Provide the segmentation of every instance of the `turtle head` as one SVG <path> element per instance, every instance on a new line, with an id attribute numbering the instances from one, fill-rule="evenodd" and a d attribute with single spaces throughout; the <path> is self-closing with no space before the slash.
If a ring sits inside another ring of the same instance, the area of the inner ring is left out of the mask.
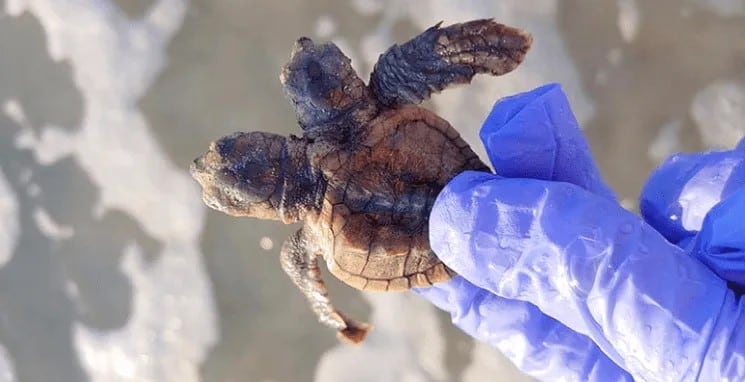
<path id="1" fill-rule="evenodd" d="M 202 185 L 202 199 L 209 207 L 233 216 L 253 217 L 263 219 L 280 220 L 285 223 L 292 223 L 301 220 L 308 209 L 317 205 L 325 190 L 325 183 L 310 172 L 304 145 L 299 139 L 263 132 L 239 132 L 224 137 L 212 143 L 208 151 L 194 161 L 190 168 L 191 175 Z"/>
<path id="2" fill-rule="evenodd" d="M 281 164 L 286 138 L 278 135 L 260 132 L 236 133 L 222 138 L 212 143 L 208 151 L 194 161 L 190 169 L 191 174 L 202 186 L 202 198 L 210 208 L 235 216 L 245 216 L 276 220 L 280 220 L 278 208 L 281 197 L 282 177 Z"/>
<path id="3" fill-rule="evenodd" d="M 304 129 L 331 124 L 341 121 L 355 111 L 374 105 L 369 90 L 362 80 L 358 77 L 351 65 L 351 60 L 343 54 L 335 44 L 330 43 L 315 45 L 311 39 L 304 37 L 297 40 L 289 62 L 283 67 L 280 78 L 286 93 L 296 111 L 299 122 Z"/>

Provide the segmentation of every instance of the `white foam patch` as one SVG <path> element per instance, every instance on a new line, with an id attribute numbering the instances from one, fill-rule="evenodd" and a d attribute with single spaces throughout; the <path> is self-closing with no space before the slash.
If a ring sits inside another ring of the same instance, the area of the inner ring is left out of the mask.
<path id="1" fill-rule="evenodd" d="M 12 98 L 7 100 L 3 104 L 3 113 L 7 116 L 17 124 L 23 126 L 27 126 L 28 124 L 26 116 L 24 111 L 17 99 Z"/>
<path id="2" fill-rule="evenodd" d="M 696 122 L 703 141 L 707 146 L 717 148 L 733 148 L 745 134 L 745 84 L 733 81 L 716 81 L 698 92 L 694 98 L 690 111 L 693 118 Z"/>
<path id="3" fill-rule="evenodd" d="M 660 163 L 672 154 L 681 151 L 680 134 L 682 123 L 680 120 L 673 120 L 663 125 L 659 130 L 657 135 L 648 148 L 648 156 L 656 163 Z"/>
<path id="4" fill-rule="evenodd" d="M 95 381 L 199 381 L 197 361 L 204 357 L 206 334 L 204 322 L 193 317 L 212 313 L 197 310 L 193 301 L 194 293 L 172 293 L 176 290 L 189 288 L 185 285 L 192 282 L 189 274 L 179 273 L 181 269 L 188 270 L 187 261 L 199 254 L 188 248 L 169 248 L 161 255 L 162 259 L 154 266 L 144 261 L 140 248 L 132 244 L 124 250 L 122 269 L 134 285 L 134 315 L 124 330 L 100 332 L 76 324 L 75 335 L 81 357 Z"/>
<path id="5" fill-rule="evenodd" d="M 15 375 L 15 371 L 11 362 L 10 361 L 11 357 L 6 348 L 0 345 L 0 382 L 14 382 L 18 380 Z"/>
<path id="6" fill-rule="evenodd" d="M 137 106 L 137 102 L 164 66 L 166 45 L 183 21 L 187 5 L 187 0 L 157 0 L 141 19 L 132 20 L 125 16 L 111 0 L 80 2 L 66 2 L 51 0 L 7 0 L 5 12 L 16 16 L 26 11 L 38 18 L 46 34 L 49 53 L 54 60 L 65 61 L 71 65 L 74 81 L 82 95 L 84 106 L 82 123 L 75 135 L 72 154 L 101 192 L 95 208 L 100 214 L 109 209 L 124 211 L 139 223 L 147 233 L 162 243 L 163 247 L 155 261 L 144 265 L 141 253 L 132 247 L 128 249 L 122 265 L 130 278 L 134 289 L 133 311 L 126 326 L 118 330 L 100 332 L 75 324 L 75 346 L 83 356 L 83 364 L 93 381 L 157 380 L 162 381 L 197 381 L 199 365 L 216 336 L 215 313 L 207 279 L 201 266 L 198 242 L 204 221 L 204 210 L 197 187 L 185 172 L 176 167 L 158 145 Z"/>
<path id="7" fill-rule="evenodd" d="M 636 0 L 617 0 L 618 12 L 617 25 L 623 40 L 627 43 L 630 43 L 634 41 L 638 33 L 641 20 L 641 13 Z"/>
<path id="8" fill-rule="evenodd" d="M 60 224 L 53 219 L 45 209 L 37 207 L 32 214 L 34 222 L 41 233 L 46 237 L 53 241 L 59 241 L 71 238 L 74 234 L 74 230 L 71 226 Z"/>
<path id="9" fill-rule="evenodd" d="M 441 330 L 432 305 L 410 293 L 363 293 L 372 308 L 371 322 L 374 328 L 363 343 L 357 346 L 339 345 L 324 354 L 320 361 L 316 371 L 315 381 L 322 382 L 350 381 L 365 382 L 429 382 L 448 380 L 443 361 L 445 343 L 441 335 Z"/>
<path id="10" fill-rule="evenodd" d="M 745 1 L 741 0 L 688 0 L 696 5 L 721 17 L 740 17 L 745 16 Z"/>
<path id="11" fill-rule="evenodd" d="M 1 168 L 0 169 L 0 228 L 0 263 L 0 267 L 4 266 L 11 258 L 15 249 L 20 234 L 19 219 L 19 204 L 17 198 L 10 185 Z M 11 382 L 17 380 L 15 374 L 10 355 L 4 346 L 0 345 L 0 382 Z"/>
<path id="12" fill-rule="evenodd" d="M 401 2 L 388 2 L 382 10 L 382 13 L 374 30 L 369 33 L 362 38 L 360 45 L 361 54 L 367 67 L 367 71 L 370 71 L 380 55 L 384 52 L 395 42 L 392 37 L 392 31 L 396 22 L 403 18 L 406 18 L 406 5 Z"/>
<path id="13" fill-rule="evenodd" d="M 361 14 L 366 15 L 373 15 L 381 12 L 385 7 L 388 3 L 382 0 L 352 0 L 351 4 L 356 11 Z"/>
<path id="14" fill-rule="evenodd" d="M 39 163 L 43 165 L 49 165 L 61 158 L 68 155 L 74 151 L 75 140 L 73 134 L 55 126 L 46 126 L 42 128 L 40 136 L 37 136 L 28 120 L 23 107 L 19 101 L 11 98 L 5 101 L 3 105 L 3 113 L 21 127 L 15 138 L 14 144 L 16 148 L 21 149 L 31 150 Z M 27 175 L 30 177 L 30 170 Z"/>
<path id="15" fill-rule="evenodd" d="M 461 381 L 466 382 L 480 382 L 490 380 L 495 380 L 515 382 L 524 382 L 533 381 L 533 379 L 523 374 L 503 355 L 491 346 L 481 342 L 475 342 L 472 355 L 472 363 L 464 370 Z"/>
<path id="16" fill-rule="evenodd" d="M 3 172 L 0 167 L 0 226 L 3 229 L 0 229 L 0 266 L 5 265 L 12 255 L 17 243 L 20 234 L 19 219 L 19 204 L 17 198 Z"/>
<path id="17" fill-rule="evenodd" d="M 327 39 L 335 33 L 337 28 L 336 23 L 331 16 L 327 15 L 322 15 L 316 20 L 315 29 L 315 35 L 320 38 Z"/>
<path id="18" fill-rule="evenodd" d="M 38 137 L 31 128 L 24 126 L 20 131 L 16 137 L 15 146 L 20 149 L 27 149 L 32 151 L 37 162 L 43 165 L 49 165 L 66 156 L 70 155 L 75 149 L 76 140 L 74 135 L 56 126 L 47 126 L 41 129 L 41 133 Z"/>

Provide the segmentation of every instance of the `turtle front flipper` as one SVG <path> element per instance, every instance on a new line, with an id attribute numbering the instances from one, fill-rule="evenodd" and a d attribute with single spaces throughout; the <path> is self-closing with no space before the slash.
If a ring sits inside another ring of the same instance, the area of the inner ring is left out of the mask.
<path id="1" fill-rule="evenodd" d="M 322 324 L 337 330 L 338 337 L 342 341 L 355 344 L 363 341 L 368 332 L 372 327 L 368 324 L 350 319 L 333 307 L 328 296 L 327 290 L 318 266 L 317 255 L 308 250 L 302 228 L 286 240 L 281 249 L 281 264 L 283 269 L 290 277 L 296 286 L 301 290 L 308 300 L 312 309 Z"/>
<path id="2" fill-rule="evenodd" d="M 451 84 L 468 83 L 476 73 L 490 73 L 494 75 L 502 75 L 515 69 L 523 60 L 532 43 L 532 36 L 525 31 L 500 24 L 488 19 L 456 24 L 440 29 L 440 23 L 428 29 L 420 35 L 401 45 L 394 45 L 379 58 L 372 73 L 369 86 L 379 102 L 389 107 L 409 103 L 418 103 L 428 98 L 434 92 L 439 92 Z"/>

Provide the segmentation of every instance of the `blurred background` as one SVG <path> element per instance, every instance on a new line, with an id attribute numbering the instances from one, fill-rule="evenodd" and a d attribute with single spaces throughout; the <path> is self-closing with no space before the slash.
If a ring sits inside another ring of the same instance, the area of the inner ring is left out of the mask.
<path id="1" fill-rule="evenodd" d="M 482 155 L 476 132 L 495 100 L 551 81 L 563 84 L 605 176 L 627 208 L 636 210 L 636 198 L 649 171 L 673 152 L 733 147 L 745 130 L 745 0 L 640 0 L 432 1 L 362 0 L 343 1 L 133 0 L 0 0 L 0 381 L 527 381 L 498 352 L 471 340 L 450 325 L 448 317 L 412 294 L 362 294 L 329 279 L 336 304 L 359 318 L 369 317 L 377 328 L 362 347 L 338 345 L 331 331 L 319 327 L 302 297 L 279 268 L 278 251 L 284 238 L 296 229 L 272 222 L 231 218 L 204 208 L 196 185 L 187 174 L 188 164 L 214 139 L 237 130 L 262 130 L 283 133 L 299 133 L 291 108 L 282 95 L 278 74 L 296 38 L 302 35 L 339 44 L 365 79 L 376 59 L 391 43 L 404 41 L 441 20 L 449 23 L 487 17 L 531 31 L 536 41 L 523 66 L 503 78 L 478 77 L 471 85 L 449 90 L 426 104 L 450 121 Z"/>

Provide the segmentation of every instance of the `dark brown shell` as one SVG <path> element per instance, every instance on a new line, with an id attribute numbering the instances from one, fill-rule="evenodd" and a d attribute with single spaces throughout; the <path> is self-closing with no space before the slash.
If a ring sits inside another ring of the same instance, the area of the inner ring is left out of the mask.
<path id="1" fill-rule="evenodd" d="M 313 154 L 312 165 L 323 172 L 328 182 L 324 203 L 317 218 L 309 220 L 306 228 L 314 235 L 331 273 L 352 287 L 363 290 L 390 291 L 429 286 L 434 283 L 449 280 L 454 273 L 439 261 L 428 245 L 428 218 L 433 202 L 446 183 L 459 173 L 466 170 L 486 170 L 487 168 L 448 122 L 426 109 L 411 105 L 385 111 L 361 129 L 363 137 L 351 147 L 338 147 L 320 142 L 312 143 L 309 151 Z"/>

